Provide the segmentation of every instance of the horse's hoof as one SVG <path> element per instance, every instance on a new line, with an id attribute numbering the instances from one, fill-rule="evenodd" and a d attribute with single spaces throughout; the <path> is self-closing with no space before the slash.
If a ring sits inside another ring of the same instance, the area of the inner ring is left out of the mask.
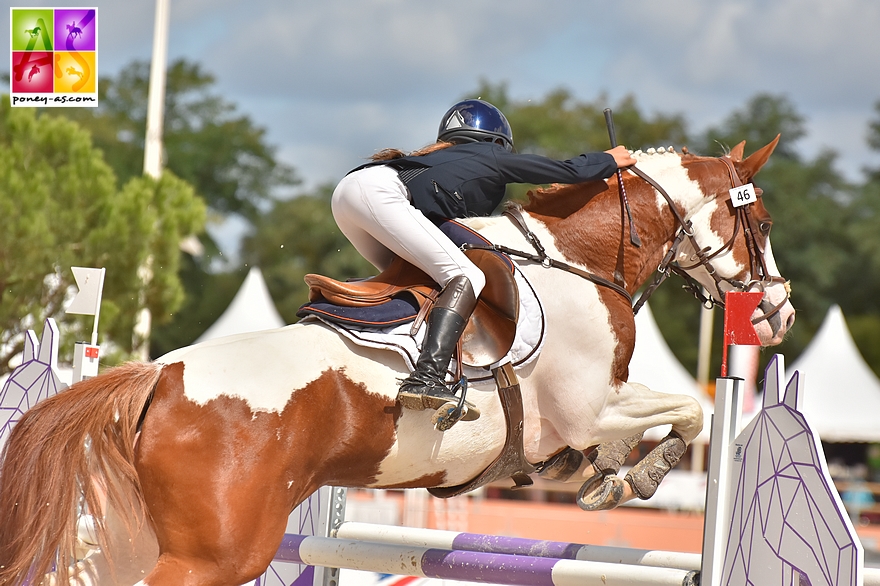
<path id="1" fill-rule="evenodd" d="M 616 476 L 607 476 L 602 480 L 601 485 L 588 492 L 589 489 L 595 487 L 596 483 L 592 479 L 584 484 L 579 491 L 577 497 L 577 504 L 582 510 L 589 511 L 597 511 L 614 509 L 619 505 L 623 497 L 625 485 L 623 480 Z"/>

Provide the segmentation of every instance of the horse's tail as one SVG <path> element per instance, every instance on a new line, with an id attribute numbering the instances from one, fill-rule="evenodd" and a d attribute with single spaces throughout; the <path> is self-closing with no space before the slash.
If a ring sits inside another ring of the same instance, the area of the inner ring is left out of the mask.
<path id="1" fill-rule="evenodd" d="M 97 377 L 80 382 L 28 410 L 14 427 L 5 446 L 0 474 L 0 585 L 20 584 L 32 577 L 37 581 L 55 565 L 62 583 L 67 583 L 69 565 L 75 563 L 76 521 L 83 500 L 97 521 L 99 539 L 107 542 L 100 512 L 104 509 L 101 492 L 107 494 L 106 506 L 113 506 L 118 511 L 133 511 L 143 517 L 145 509 L 134 462 L 134 450 L 138 424 L 163 367 L 157 364 L 130 363 L 109 370 Z"/>

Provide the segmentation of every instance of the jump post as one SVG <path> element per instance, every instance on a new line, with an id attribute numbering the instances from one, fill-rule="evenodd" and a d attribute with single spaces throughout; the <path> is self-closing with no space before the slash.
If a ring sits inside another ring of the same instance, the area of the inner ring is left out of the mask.
<path id="1" fill-rule="evenodd" d="M 647 586 L 740 584 L 744 574 L 752 584 L 844 584 L 880 586 L 880 569 L 864 568 L 862 547 L 833 485 L 824 494 L 828 502 L 812 497 L 810 510 L 789 512 L 779 524 L 796 529 L 800 515 L 830 529 L 818 535 L 826 541 L 816 546 L 799 547 L 804 559 L 792 559 L 784 529 L 778 530 L 778 547 L 763 552 L 746 541 L 748 532 L 730 522 L 735 512 L 742 520 L 743 487 L 750 485 L 749 451 L 755 428 L 773 421 L 767 413 L 804 418 L 798 411 L 802 377 L 795 373 L 784 392 L 779 391 L 784 372 L 782 356 L 774 356 L 765 374 L 764 409 L 741 431 L 743 379 L 724 377 L 717 379 L 711 438 L 702 554 L 631 549 L 350 522 L 337 518 L 328 537 L 286 534 L 275 561 L 421 577 L 527 586 L 643 585 Z M 819 458 L 811 465 L 793 456 L 796 471 L 806 467 L 810 472 L 798 486 L 809 492 L 824 474 L 831 483 L 817 437 L 792 431 L 791 438 L 811 437 Z M 754 567 L 735 562 L 744 550 L 755 558 Z M 774 480 L 793 481 L 792 473 L 784 470 L 772 476 Z M 774 544 L 769 527 L 758 539 Z M 773 525 L 772 509 L 761 521 Z M 793 511 L 792 503 L 784 503 L 780 510 Z M 819 551 L 832 560 L 820 559 Z M 744 470 L 735 475 L 736 464 Z M 838 540 L 828 547 L 827 539 Z M 741 542 L 732 541 L 739 534 Z M 759 577 L 766 573 L 766 583 Z"/>

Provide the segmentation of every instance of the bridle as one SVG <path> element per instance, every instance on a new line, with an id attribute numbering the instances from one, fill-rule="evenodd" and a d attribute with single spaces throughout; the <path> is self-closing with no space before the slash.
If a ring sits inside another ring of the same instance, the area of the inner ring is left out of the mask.
<path id="1" fill-rule="evenodd" d="M 689 291 L 708 308 L 716 306 L 724 307 L 724 290 L 742 292 L 756 290 L 763 291 L 765 287 L 777 283 L 787 283 L 782 277 L 770 275 L 764 257 L 766 237 L 752 211 L 751 204 L 736 207 L 734 228 L 729 239 L 713 253 L 709 247 L 700 247 L 696 240 L 691 222 L 683 218 L 665 189 L 641 170 L 634 166 L 628 169 L 647 182 L 664 197 L 679 226 L 672 244 L 658 267 L 656 277 L 639 298 L 634 307 L 634 314 L 661 283 L 673 273 L 683 278 L 686 282 L 685 288 Z M 750 275 L 754 278 L 747 282 L 719 276 L 711 261 L 723 253 L 731 251 L 741 228 L 743 232 L 749 256 Z M 714 281 L 714 291 L 707 296 L 703 294 L 701 286 L 688 272 L 702 266 Z M 686 238 L 694 251 L 695 263 L 686 266 L 673 261 L 681 244 Z M 766 313 L 751 320 L 754 325 L 777 314 L 788 300 L 790 293 L 786 284 L 786 297 Z M 743 185 L 730 157 L 718 157 L 726 165 L 733 188 Z M 760 198 L 760 190 L 756 195 Z"/>
<path id="2" fill-rule="evenodd" d="M 673 273 L 683 278 L 686 282 L 685 289 L 689 291 L 708 308 L 716 306 L 724 307 L 724 293 L 722 285 L 729 291 L 763 291 L 765 287 L 775 283 L 786 283 L 782 277 L 770 275 L 763 255 L 766 242 L 766 238 L 752 212 L 749 204 L 735 208 L 736 217 L 733 231 L 729 239 L 717 250 L 710 252 L 710 247 L 700 247 L 696 241 L 692 223 L 684 218 L 665 189 L 635 165 L 627 169 L 645 181 L 663 196 L 678 225 L 672 244 L 659 265 L 654 280 L 642 293 L 634 305 L 631 295 L 621 285 L 594 274 L 549 257 L 537 237 L 527 226 L 519 207 L 510 204 L 503 213 L 515 224 L 536 251 L 537 255 L 513 249 L 500 245 L 464 245 L 463 248 L 487 248 L 540 263 L 546 267 L 561 269 L 613 290 L 627 299 L 633 307 L 633 314 L 637 313 L 661 283 Z M 746 282 L 719 276 L 711 261 L 722 253 L 732 250 L 735 240 L 741 228 L 744 234 L 749 255 L 750 275 L 759 277 Z M 702 293 L 702 285 L 687 273 L 702 266 L 713 279 L 715 291 L 707 296 Z M 680 246 L 686 238 L 690 243 L 696 258 L 694 264 L 683 266 L 674 260 Z M 786 297 L 765 314 L 751 320 L 754 325 L 778 313 L 790 297 L 789 287 L 785 285 Z M 719 157 L 727 167 L 732 186 L 739 187 L 743 184 L 732 162 L 729 157 Z"/>

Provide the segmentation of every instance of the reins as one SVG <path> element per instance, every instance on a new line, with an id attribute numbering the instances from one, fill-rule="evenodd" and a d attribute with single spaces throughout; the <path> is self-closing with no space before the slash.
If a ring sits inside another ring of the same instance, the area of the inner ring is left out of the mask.
<path id="1" fill-rule="evenodd" d="M 628 291 L 620 285 L 593 273 L 580 269 L 562 261 L 550 258 L 537 236 L 529 229 L 519 208 L 514 206 L 508 206 L 503 212 L 523 234 L 528 242 L 535 248 L 537 255 L 497 244 L 486 245 L 468 244 L 462 245 L 462 249 L 487 249 L 539 263 L 546 268 L 556 268 L 577 275 L 594 283 L 611 289 L 626 298 L 631 305 L 633 300 Z"/>
<path id="2" fill-rule="evenodd" d="M 783 278 L 770 275 L 756 236 L 757 230 L 749 205 L 738 206 L 735 211 L 736 215 L 733 233 L 726 243 L 710 254 L 710 247 L 702 248 L 697 244 L 691 222 L 683 217 L 667 192 L 662 186 L 635 165 L 627 169 L 645 181 L 664 197 L 678 225 L 672 244 L 658 266 L 654 280 L 642 293 L 634 305 L 632 296 L 624 287 L 600 276 L 549 257 L 537 236 L 528 227 L 518 205 L 508 205 L 503 214 L 511 220 L 535 250 L 537 255 L 500 245 L 464 245 L 463 248 L 485 248 L 539 263 L 548 268 L 556 268 L 579 276 L 601 286 L 607 287 L 627 299 L 636 314 L 662 282 L 674 272 L 686 281 L 685 289 L 689 291 L 708 308 L 715 306 L 724 307 L 722 284 L 727 284 L 732 290 L 746 291 L 756 287 L 762 290 L 766 284 L 784 282 Z M 747 283 L 719 276 L 710 260 L 732 249 L 741 225 L 743 230 L 749 255 L 750 274 L 760 277 Z M 702 266 L 714 280 L 716 296 L 703 294 L 701 285 L 686 272 Z M 696 260 L 694 264 L 685 267 L 673 262 L 679 247 L 686 237 L 690 241 Z M 728 156 L 719 158 L 726 165 L 733 187 L 744 185 Z M 754 324 L 768 319 L 780 311 L 789 298 L 787 287 L 786 297 L 768 312 L 752 320 Z"/>

